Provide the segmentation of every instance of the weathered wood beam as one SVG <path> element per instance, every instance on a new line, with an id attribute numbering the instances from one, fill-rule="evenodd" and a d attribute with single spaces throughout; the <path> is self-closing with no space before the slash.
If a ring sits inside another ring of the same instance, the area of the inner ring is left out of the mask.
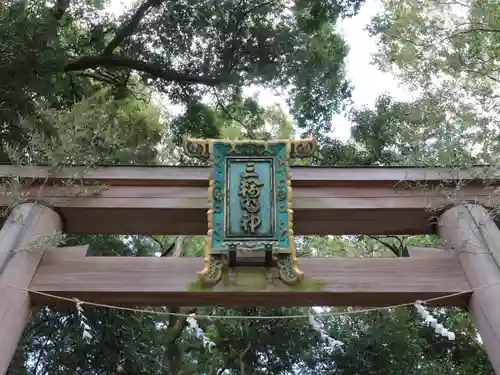
<path id="1" fill-rule="evenodd" d="M 415 168 L 298 168 L 293 168 L 293 185 L 295 233 L 299 235 L 354 234 L 427 234 L 436 232 L 433 219 L 440 209 L 449 204 L 454 199 L 462 201 L 470 200 L 493 206 L 500 203 L 500 197 L 492 193 L 492 189 L 483 186 L 482 181 L 473 178 L 478 172 Z M 101 168 L 87 172 L 85 179 L 74 184 L 105 183 L 108 187 L 100 189 L 60 186 L 65 178 L 78 175 L 74 169 L 53 173 L 40 195 L 39 186 L 33 186 L 26 191 L 31 199 L 38 197 L 58 209 L 64 219 L 66 232 L 73 234 L 168 234 L 201 235 L 206 234 L 207 184 L 208 168 L 201 168 L 120 166 Z M 15 174 L 27 177 L 36 177 L 41 180 L 50 175 L 48 168 L 16 168 L 8 166 L 0 166 L 0 177 Z M 454 173 L 469 185 L 462 186 L 457 197 L 456 188 L 447 186 Z M 0 206 L 9 205 L 9 198 L 0 194 Z M 407 187 L 415 181 L 419 181 L 418 187 Z"/>
<path id="2" fill-rule="evenodd" d="M 207 189 L 202 187 L 109 186 L 93 196 L 92 190 L 84 190 L 77 188 L 45 186 L 40 195 L 38 186 L 28 189 L 29 195 L 25 198 L 38 198 L 54 206 L 64 218 L 66 232 L 73 234 L 170 234 L 201 235 L 206 234 Z M 446 191 L 402 190 L 394 186 L 380 183 L 348 186 L 300 187 L 294 188 L 295 231 L 298 235 L 319 234 L 425 234 L 434 233 L 433 218 L 436 214 L 431 208 L 439 210 L 451 201 Z M 489 205 L 500 204 L 500 196 L 492 195 L 489 190 L 471 186 L 461 189 L 460 201 L 473 200 Z M 9 205 L 9 198 L 0 194 L 0 206 Z"/>
<path id="3" fill-rule="evenodd" d="M 209 167 L 147 166 L 132 166 L 128 165 L 116 166 L 103 166 L 89 170 L 82 167 L 65 168 L 56 170 L 48 166 L 37 167 L 4 165 L 0 165 L 0 178 L 4 177 L 17 176 L 23 178 L 54 179 L 65 180 L 71 178 L 79 179 L 83 178 L 88 181 L 97 181 L 113 185 L 162 186 L 207 186 Z M 456 181 L 474 180 L 481 182 L 487 177 L 491 183 L 494 178 L 500 179 L 500 171 L 488 166 L 481 166 L 465 169 L 434 168 L 398 167 L 305 167 L 297 166 L 292 168 L 292 176 L 295 186 L 310 186 L 338 184 L 345 182 L 349 184 L 353 182 L 360 183 L 372 183 L 376 181 L 424 181 L 428 183 L 445 181 L 449 183 Z"/>
<path id="4" fill-rule="evenodd" d="M 435 248 L 409 245 L 407 248 L 411 258 L 417 258 L 433 259 L 437 258 L 446 259 L 451 259 L 456 258 L 456 254 L 452 251 L 441 248 Z"/>
<path id="5" fill-rule="evenodd" d="M 245 306 L 310 306 L 314 305 L 349 306 L 382 306 L 410 302 L 461 292 L 470 288 L 456 259 L 415 259 L 409 258 L 377 259 L 300 258 L 300 267 L 305 273 L 306 278 L 302 287 L 289 287 L 271 279 L 266 279 L 262 272 L 256 269 L 236 271 L 235 281 L 222 282 L 212 289 L 203 290 L 196 282 L 197 278 L 196 272 L 202 269 L 202 258 L 109 257 L 58 257 L 53 253 L 44 257 L 30 286 L 33 290 L 70 298 L 74 297 L 87 301 L 130 306 L 180 305 L 189 306 L 217 305 L 230 307 Z M 468 293 L 438 302 L 447 306 L 465 306 L 469 297 Z M 66 304 L 60 301 L 32 293 L 32 303 L 37 304 Z"/>

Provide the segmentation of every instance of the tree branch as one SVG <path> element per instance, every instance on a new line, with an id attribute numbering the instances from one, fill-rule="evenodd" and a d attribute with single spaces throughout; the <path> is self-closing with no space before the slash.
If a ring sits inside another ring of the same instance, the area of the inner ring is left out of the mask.
<path id="1" fill-rule="evenodd" d="M 69 7 L 70 3 L 70 0 L 57 0 L 56 3 L 53 8 L 53 13 L 54 17 L 58 22 L 63 17 Z"/>
<path id="2" fill-rule="evenodd" d="M 481 76 L 481 75 L 497 83 L 500 83 L 500 79 L 496 78 L 485 72 L 484 72 L 470 68 L 469 65 L 464 59 L 461 55 L 458 55 L 459 60 L 462 65 L 463 63 L 463 68 L 466 72 L 474 74 Z M 483 63 L 483 64 L 487 64 L 492 59 L 484 60 L 479 56 L 474 57 Z"/>
<path id="3" fill-rule="evenodd" d="M 441 39 L 441 41 L 452 39 L 458 36 L 473 33 L 479 32 L 490 33 L 499 33 L 500 29 L 492 29 L 481 27 L 474 27 L 469 29 L 457 31 Z"/>
<path id="4" fill-rule="evenodd" d="M 185 251 L 185 247 L 188 237 L 183 235 L 178 235 L 180 236 L 177 236 L 175 241 L 174 244 L 174 248 L 172 253 L 172 257 L 179 257 L 183 256 Z"/>
<path id="5" fill-rule="evenodd" d="M 167 345 L 174 344 L 176 340 L 180 337 L 186 326 L 186 317 L 170 315 L 166 335 L 167 333 Z M 181 309 L 178 307 L 172 307 L 169 309 L 171 313 L 180 313 Z M 196 312 L 196 308 L 194 308 L 187 310 L 188 314 Z"/>
<path id="6" fill-rule="evenodd" d="M 216 108 L 219 107 L 222 109 L 224 113 L 228 116 L 229 120 L 235 121 L 245 129 L 247 129 L 247 125 L 246 125 L 241 121 L 233 116 L 230 112 L 225 106 L 220 99 L 216 91 L 214 89 L 214 95 L 216 98 L 217 102 L 216 104 Z"/>
<path id="7" fill-rule="evenodd" d="M 271 1 L 266 1 L 255 5 L 246 9 L 244 13 L 243 14 L 243 18 L 245 18 L 251 13 L 259 8 L 269 5 L 270 5 L 277 2 L 276 0 L 269 0 Z"/>
<path id="8" fill-rule="evenodd" d="M 100 67 L 109 68 L 120 68 L 134 70 L 146 73 L 156 78 L 162 79 L 166 81 L 187 84 L 201 84 L 209 86 L 214 86 L 223 83 L 223 79 L 205 76 L 192 75 L 188 73 L 184 73 L 171 69 L 164 68 L 160 65 L 132 59 L 125 57 L 114 55 L 106 56 L 85 56 L 68 62 L 64 69 L 65 72 L 69 72 L 90 69 L 96 69 Z"/>
<path id="9" fill-rule="evenodd" d="M 400 249 L 396 246 L 392 244 L 390 244 L 374 236 L 368 235 L 368 237 L 375 240 L 385 246 L 389 249 L 398 257 L 403 257 L 404 255 L 404 247 L 403 247 Z M 399 241 L 402 247 L 403 246 L 404 246 L 402 242 L 399 238 L 396 237 Z"/>
<path id="10" fill-rule="evenodd" d="M 118 84 L 118 82 L 112 79 L 98 73 L 86 72 L 76 72 L 75 75 L 81 77 L 89 78 L 105 83 L 113 85 Z"/>
<path id="11" fill-rule="evenodd" d="M 56 314 L 56 315 L 51 316 L 43 320 L 42 320 L 36 324 L 35 324 L 28 328 L 23 332 L 23 337 L 24 337 L 29 334 L 33 331 L 40 326 L 44 324 L 55 320 L 64 317 L 66 317 L 72 314 L 74 312 L 70 311 L 68 313 L 61 315 Z"/>
<path id="12" fill-rule="evenodd" d="M 179 373 L 179 368 L 182 362 L 183 356 L 184 354 L 177 342 L 186 326 L 186 317 L 170 315 L 168 321 L 166 333 L 167 338 L 166 338 L 164 358 L 168 361 L 170 370 L 172 374 Z M 169 308 L 170 313 L 178 313 L 182 311 L 179 307 L 174 306 Z M 196 312 L 196 308 L 194 308 L 181 312 L 189 314 Z"/>
<path id="13" fill-rule="evenodd" d="M 44 343 L 41 347 L 38 356 L 37 360 L 33 368 L 33 375 L 36 375 L 41 362 L 43 356 L 45 352 L 45 349 L 52 337 L 57 331 L 60 328 L 56 326 L 52 331 L 48 334 Z"/>
<path id="14" fill-rule="evenodd" d="M 121 25 L 115 36 L 103 50 L 103 55 L 108 55 L 112 53 L 125 39 L 130 37 L 135 31 L 137 27 L 141 21 L 150 9 L 161 4 L 165 0 L 147 0 L 138 7 L 131 19 Z"/>
<path id="15" fill-rule="evenodd" d="M 245 366 L 244 359 L 246 355 L 251 347 L 251 341 L 249 341 L 246 348 L 241 352 L 239 356 L 240 366 L 240 374 L 243 375 L 245 374 Z"/>
<path id="16" fill-rule="evenodd" d="M 167 243 L 164 243 L 161 241 L 152 236 L 148 236 L 151 240 L 155 241 L 159 246 L 161 251 L 160 257 L 165 257 L 170 256 L 170 252 L 174 249 L 175 246 L 177 241 L 177 237 L 175 237 L 174 241 L 171 243 L 167 245 Z"/>

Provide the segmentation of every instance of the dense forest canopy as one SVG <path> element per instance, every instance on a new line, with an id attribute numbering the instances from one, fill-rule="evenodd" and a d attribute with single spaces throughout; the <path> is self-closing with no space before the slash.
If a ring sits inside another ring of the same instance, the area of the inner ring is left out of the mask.
<path id="1" fill-rule="evenodd" d="M 413 87 L 419 95 L 414 101 L 401 101 L 384 93 L 372 107 L 359 107 L 350 99 L 354 88 L 345 73 L 349 47 L 339 31 L 337 24 L 363 10 L 363 0 L 296 0 L 151 0 L 129 1 L 121 12 L 112 11 L 108 1 L 34 0 L 6 1 L 0 4 L 0 161 L 15 164 L 86 165 L 89 169 L 98 164 L 186 164 L 199 162 L 183 156 L 179 146 L 182 136 L 264 139 L 316 135 L 320 151 L 306 163 L 317 165 L 436 165 L 453 168 L 479 163 L 496 164 L 499 147 L 498 109 L 500 73 L 500 2 L 491 0 L 381 0 L 379 13 L 367 27 L 380 46 L 373 63 Z M 306 319 L 258 320 L 198 319 L 196 323 L 213 345 L 210 350 L 185 318 L 84 307 L 83 313 L 91 335 L 83 337 L 81 313 L 74 309 L 62 311 L 46 308 L 33 313 L 8 373 L 13 375 L 76 374 L 166 374 L 263 375 L 303 374 L 485 375 L 493 372 L 466 312 L 455 309 L 439 309 L 433 313 L 458 335 L 454 342 L 438 336 L 426 326 L 413 308 L 320 318 L 327 335 L 344 344 L 330 349 Z M 67 236 L 62 245 L 90 244 L 90 256 L 201 256 L 204 237 L 183 236 Z M 405 244 L 439 246 L 435 236 L 399 236 L 387 239 L 376 236 L 309 236 L 298 240 L 300 256 L 406 256 Z M 227 309 L 208 307 L 195 309 L 167 306 L 159 311 L 205 314 L 270 316 L 308 314 L 309 309 Z M 332 116 L 344 112 L 352 122 L 352 137 L 345 143 L 331 136 Z M 266 105 L 247 93 L 250 86 L 279 92 L 289 108 Z"/>

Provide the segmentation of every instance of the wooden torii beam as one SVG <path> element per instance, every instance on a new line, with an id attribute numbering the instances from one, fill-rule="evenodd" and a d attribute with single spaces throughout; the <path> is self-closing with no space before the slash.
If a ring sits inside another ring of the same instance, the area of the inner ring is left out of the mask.
<path id="1" fill-rule="evenodd" d="M 485 188 L 482 177 L 485 173 L 482 168 L 459 171 L 435 168 L 327 168 L 293 167 L 292 178 L 295 231 L 296 235 L 373 234 L 430 234 L 436 232 L 435 217 L 443 207 L 452 203 L 451 196 L 461 201 L 474 201 L 493 207 L 500 203 L 500 197 L 494 195 L 491 188 Z M 208 178 L 209 168 L 196 167 L 140 166 L 121 166 L 103 167 L 88 171 L 82 177 L 82 169 L 70 168 L 55 172 L 47 167 L 34 168 L 0 165 L 0 178 L 7 178 L 13 175 L 28 179 L 35 179 L 31 188 L 26 189 L 27 199 L 38 197 L 55 208 L 64 218 L 66 232 L 72 234 L 158 234 L 205 235 L 207 227 L 206 219 Z M 0 207 L 8 205 L 8 198 L 0 196 Z M 454 184 L 459 182 L 461 186 L 458 198 Z M 90 188 L 91 184 L 103 184 L 102 188 Z M 68 179 L 74 179 L 73 187 L 67 185 Z M 41 195 L 39 187 L 42 182 L 46 182 Z M 489 184 L 494 187 L 498 181 L 492 180 Z"/>
<path id="2" fill-rule="evenodd" d="M 53 209 L 37 203 L 29 214 L 25 208 L 31 203 L 22 203 L 11 215 L 26 216 L 32 227 L 22 225 L 12 233 L 7 220 L 0 234 L 0 301 L 9 301 L 0 305 L 0 337 L 10 337 L 0 345 L 0 374 L 4 374 L 26 319 L 30 304 L 55 303 L 35 292 L 43 292 L 90 301 L 129 305 L 152 305 L 181 304 L 185 305 L 264 306 L 355 305 L 377 306 L 437 297 L 477 288 L 473 291 L 440 301 L 443 305 L 468 306 L 482 336 L 496 372 L 500 375 L 500 320 L 499 307 L 500 271 L 496 265 L 500 256 L 500 232 L 484 207 L 496 207 L 500 201 L 484 184 L 482 168 L 458 171 L 444 169 L 400 168 L 292 168 L 296 234 L 421 234 L 436 233 L 438 227 L 448 254 L 418 256 L 405 259 L 299 259 L 307 280 L 300 286 L 272 285 L 272 276 L 237 271 L 235 280 L 220 283 L 209 289 L 200 287 L 194 281 L 203 260 L 196 258 L 174 259 L 154 258 L 84 257 L 80 251 L 60 249 L 43 252 L 15 252 L 8 263 L 3 255 L 18 248 L 35 235 L 61 228 L 69 234 L 206 234 L 207 224 L 205 219 L 208 169 L 169 167 L 103 167 L 79 177 L 77 168 L 54 173 L 48 168 L 0 166 L 0 179 L 13 175 L 34 180 L 26 191 L 26 201 L 37 199 Z M 0 194 L 0 208 L 9 205 L 9 197 Z M 500 180 L 489 175 L 490 185 L 496 186 Z M 92 183 L 105 184 L 106 188 L 90 189 Z M 74 187 L 64 184 L 69 178 L 75 178 Z M 454 184 L 460 182 L 459 197 Z M 458 202 L 459 206 L 445 207 L 452 202 Z"/>
<path id="3" fill-rule="evenodd" d="M 265 274 L 252 269 L 237 270 L 234 280 L 221 283 L 212 288 L 202 289 L 196 284 L 197 272 L 202 268 L 203 258 L 115 257 L 85 257 L 85 248 L 79 253 L 72 252 L 65 254 L 64 248 L 46 251 L 30 286 L 32 290 L 68 298 L 74 297 L 86 301 L 133 306 L 163 306 L 167 305 L 244 307 L 259 306 L 277 307 L 282 306 L 384 306 L 440 297 L 469 290 L 470 286 L 457 259 L 452 252 L 434 249 L 440 256 L 426 256 L 411 258 L 300 258 L 300 265 L 306 276 L 303 286 L 290 287 L 266 278 Z M 436 301 L 441 306 L 466 306 L 471 293 L 466 293 Z M 31 296 L 34 304 L 52 304 L 61 302 L 36 293 Z"/>

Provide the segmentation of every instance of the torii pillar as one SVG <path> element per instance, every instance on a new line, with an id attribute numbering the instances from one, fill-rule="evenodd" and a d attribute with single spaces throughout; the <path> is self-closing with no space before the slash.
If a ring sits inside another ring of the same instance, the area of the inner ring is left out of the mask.
<path id="1" fill-rule="evenodd" d="M 500 375 L 500 241 L 500 231 L 488 212 L 482 205 L 468 203 L 453 206 L 445 211 L 439 218 L 439 233 L 446 248 L 454 251 L 472 288 L 487 287 L 473 292 L 468 305 L 468 309 L 477 328 L 495 372 L 495 374 Z M 485 287 L 496 283 L 497 285 Z"/>
<path id="2" fill-rule="evenodd" d="M 43 241 L 43 236 L 51 236 L 55 232 L 62 229 L 62 221 L 59 215 L 52 209 L 45 205 L 33 203 L 23 203 L 13 209 L 0 230 L 0 375 L 5 374 L 9 366 L 25 327 L 31 310 L 29 292 L 7 286 L 9 284 L 24 288 L 28 288 L 43 255 L 43 249 L 32 245 L 34 241 L 38 239 Z"/>

